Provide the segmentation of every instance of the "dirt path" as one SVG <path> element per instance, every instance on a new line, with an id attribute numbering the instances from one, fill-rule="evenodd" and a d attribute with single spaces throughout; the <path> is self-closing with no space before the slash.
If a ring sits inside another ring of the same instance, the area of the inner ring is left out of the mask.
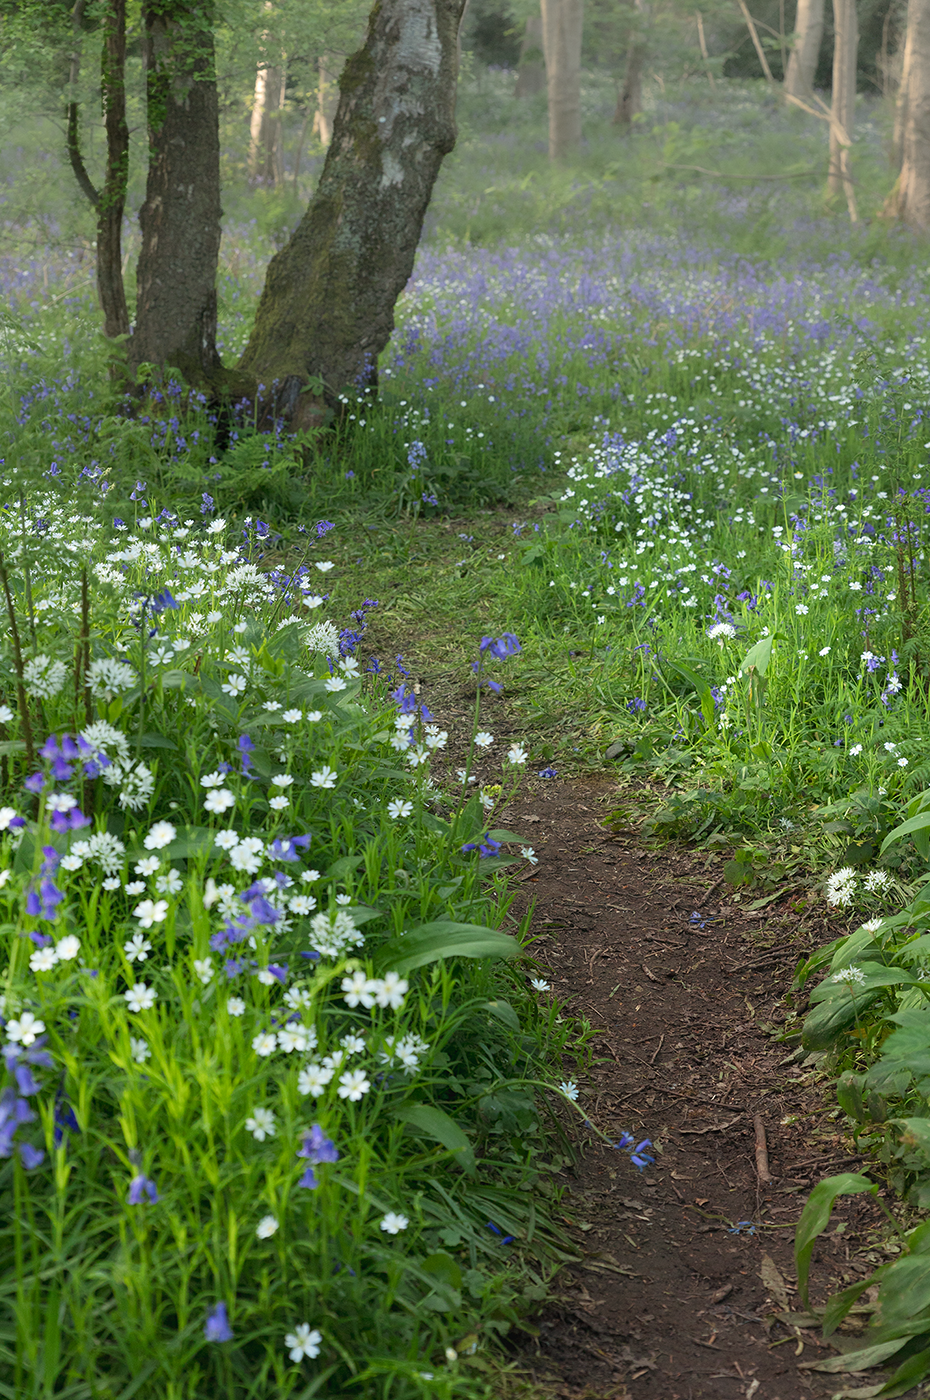
<path id="1" fill-rule="evenodd" d="M 588 1136 L 577 1166 L 564 1176 L 566 1218 L 584 1261 L 558 1275 L 555 1298 L 538 1318 L 539 1338 L 518 1358 L 526 1372 L 556 1396 L 648 1400 L 787 1400 L 836 1394 L 843 1380 L 800 1370 L 798 1363 L 835 1354 L 817 1344 L 817 1331 L 797 1332 L 772 1316 L 786 1307 L 801 1309 L 793 1287 L 793 1228 L 810 1186 L 822 1176 L 859 1166 L 837 1121 L 829 1084 L 808 1064 L 791 1063 L 792 1047 L 775 1039 L 786 1015 L 783 1003 L 798 956 L 832 934 L 788 909 L 751 916 L 730 898 L 715 859 L 700 851 L 644 851 L 632 832 L 611 832 L 603 823 L 618 794 L 610 782 L 552 782 L 520 798 L 506 818 L 508 826 L 531 834 L 541 864 L 520 892 L 523 905 L 535 897 L 537 950 L 559 999 L 598 1028 L 598 1063 L 583 1082 L 582 1104 L 597 1125 L 615 1138 L 625 1129 L 656 1144 L 656 1164 L 639 1175 L 625 1156 Z M 881 1260 L 875 1204 L 861 1196 L 844 1203 L 813 1259 L 814 1297 L 863 1275 Z M 765 1126 L 772 1183 L 762 1184 L 756 1169 L 754 1118 L 759 1113 Z"/>

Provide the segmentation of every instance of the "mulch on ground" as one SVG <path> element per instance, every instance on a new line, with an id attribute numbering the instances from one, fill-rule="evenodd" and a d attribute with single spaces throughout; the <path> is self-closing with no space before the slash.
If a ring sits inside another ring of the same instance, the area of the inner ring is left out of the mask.
<path id="1" fill-rule="evenodd" d="M 791 981 L 798 958 L 836 934 L 819 912 L 795 912 L 789 903 L 752 914 L 736 903 L 720 875 L 723 858 L 685 849 L 644 850 L 635 832 L 611 829 L 604 820 L 620 795 L 614 783 L 600 779 L 543 782 L 521 795 L 506 815 L 506 826 L 529 836 L 541 863 L 521 887 L 517 910 L 534 901 L 535 950 L 554 991 L 570 1012 L 598 1029 L 597 1062 L 582 1080 L 582 1105 L 591 1121 L 615 1139 L 625 1130 L 655 1142 L 655 1165 L 638 1174 L 627 1157 L 580 1128 L 579 1161 L 563 1175 L 565 1224 L 581 1258 L 556 1276 L 554 1295 L 536 1320 L 538 1338 L 516 1344 L 522 1372 L 555 1396 L 644 1400 L 787 1400 L 836 1394 L 845 1379 L 799 1370 L 803 1362 L 835 1355 L 814 1330 L 798 1330 L 775 1315 L 803 1311 L 794 1287 L 793 1230 L 810 1188 L 821 1177 L 863 1166 L 844 1132 L 829 1079 L 781 1036 Z M 884 1261 L 882 1214 L 870 1196 L 843 1200 L 815 1253 L 811 1277 L 815 1302 Z M 764 1126 L 771 1182 L 759 1179 L 754 1119 Z"/>

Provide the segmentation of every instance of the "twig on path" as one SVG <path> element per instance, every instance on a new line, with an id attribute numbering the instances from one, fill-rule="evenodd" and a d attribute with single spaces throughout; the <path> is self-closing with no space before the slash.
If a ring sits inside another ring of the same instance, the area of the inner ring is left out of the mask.
<path id="1" fill-rule="evenodd" d="M 753 1120 L 755 1135 L 755 1152 L 756 1166 L 759 1182 L 764 1185 L 771 1184 L 773 1180 L 769 1170 L 768 1151 L 764 1124 L 760 1114 L 755 1114 Z"/>
<path id="2" fill-rule="evenodd" d="M 650 1060 L 650 1065 L 654 1065 L 657 1058 L 662 1048 L 665 1037 L 664 1033 L 660 1036 L 659 1043 Z"/>
<path id="3" fill-rule="evenodd" d="M 724 882 L 724 878 L 722 875 L 709 887 L 697 902 L 698 907 L 704 905 L 710 898 L 721 886 Z"/>

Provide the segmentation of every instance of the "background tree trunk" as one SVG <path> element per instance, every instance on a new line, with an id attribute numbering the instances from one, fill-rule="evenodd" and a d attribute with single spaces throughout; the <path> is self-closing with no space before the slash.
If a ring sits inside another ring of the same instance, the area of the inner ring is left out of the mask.
<path id="1" fill-rule="evenodd" d="M 848 141 L 852 140 L 854 128 L 858 45 L 858 26 L 855 0 L 833 0 L 835 38 L 834 45 L 828 188 L 833 193 L 845 193 L 848 202 L 852 189 L 849 167 L 849 146 L 844 144 L 842 132 Z"/>
<path id="2" fill-rule="evenodd" d="M 914 61 L 914 48 L 908 45 L 906 33 L 896 104 L 891 149 L 891 160 L 893 167 L 900 172 L 903 163 L 905 130 L 907 125 L 908 107 L 908 95 L 911 67 Z M 886 205 L 886 211 L 896 218 L 893 209 L 897 196 L 897 185 L 892 192 Z M 908 21 L 910 21 L 910 9 L 908 9 Z"/>
<path id="3" fill-rule="evenodd" d="M 898 218 L 921 232 L 930 232 L 930 0 L 909 0 L 901 94 L 906 94 L 902 120 L 902 164 L 900 174 L 883 210 L 886 216 Z"/>
<path id="4" fill-rule="evenodd" d="M 126 114 L 125 81 L 126 37 L 126 0 L 112 0 L 105 15 L 101 82 L 107 149 L 107 160 L 104 182 L 97 205 L 97 289 L 104 316 L 104 335 L 110 338 L 128 334 L 130 327 L 122 271 L 121 233 L 128 179 L 129 149 L 129 131 Z"/>
<path id="5" fill-rule="evenodd" d="M 285 70 L 283 66 L 262 64 L 257 69 L 250 129 L 249 174 L 251 178 L 265 184 L 281 187 L 284 176 L 283 151 L 283 136 L 281 118 L 285 95 Z"/>
<path id="6" fill-rule="evenodd" d="M 581 143 L 580 95 L 580 67 L 583 21 L 583 0 L 541 0 L 541 11 L 547 83 L 549 122 L 549 154 L 551 160 L 561 160 L 575 151 Z"/>
<path id="7" fill-rule="evenodd" d="M 318 100 L 315 127 L 322 145 L 328 148 L 332 141 L 334 121 L 339 101 L 338 77 L 342 64 L 341 57 L 332 53 L 325 53 L 318 61 L 319 82 L 318 91 Z"/>
<path id="8" fill-rule="evenodd" d="M 136 327 L 130 343 L 130 365 L 149 362 L 177 367 L 191 383 L 210 379 L 221 367 L 215 344 L 217 315 L 216 274 L 220 235 L 219 137 L 211 4 L 188 0 L 143 0 L 143 49 L 149 137 L 149 163 L 145 202 L 140 211 L 142 242 L 138 264 Z"/>
<path id="9" fill-rule="evenodd" d="M 340 81 L 340 96 L 331 143 L 317 190 L 290 242 L 270 262 L 253 329 L 239 368 L 270 387 L 264 402 L 296 428 L 317 426 L 330 410 L 341 410 L 340 397 L 377 385 L 377 359 L 393 331 L 395 301 L 410 277 L 426 209 L 443 158 L 453 147 L 456 134 L 454 112 L 457 71 L 457 35 L 465 0 L 383 0 L 373 8 L 364 46 L 348 60 Z"/>
<path id="10" fill-rule="evenodd" d="M 518 99 L 538 94 L 546 88 L 546 72 L 543 45 L 542 15 L 527 17 L 520 50 L 514 96 Z"/>
<path id="11" fill-rule="evenodd" d="M 642 75 L 646 54 L 645 26 L 648 20 L 648 7 L 644 0 L 634 0 L 634 27 L 630 38 L 623 86 L 619 94 L 612 123 L 624 129 L 628 128 L 636 115 L 642 113 Z"/>
<path id="12" fill-rule="evenodd" d="M 819 58 L 824 22 L 824 0 L 798 0 L 794 27 L 795 37 L 784 81 L 785 91 L 794 96 L 808 100 L 813 95 L 813 82 Z"/>

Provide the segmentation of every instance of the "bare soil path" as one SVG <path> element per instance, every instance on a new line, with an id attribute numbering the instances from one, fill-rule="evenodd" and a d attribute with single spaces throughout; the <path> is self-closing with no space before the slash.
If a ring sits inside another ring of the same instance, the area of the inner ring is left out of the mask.
<path id="1" fill-rule="evenodd" d="M 689 850 L 644 850 L 632 831 L 610 830 L 604 819 L 620 795 L 609 780 L 536 782 L 509 810 L 507 826 L 530 834 L 541 864 L 521 888 L 522 907 L 535 900 L 536 951 L 560 1000 L 599 1030 L 597 1063 L 582 1083 L 582 1107 L 614 1139 L 625 1130 L 654 1141 L 656 1164 L 638 1175 L 626 1156 L 581 1130 L 579 1161 L 563 1178 L 565 1218 L 583 1259 L 558 1275 L 554 1297 L 537 1320 L 538 1338 L 519 1351 L 520 1366 L 540 1387 L 558 1396 L 646 1400 L 789 1400 L 837 1394 L 844 1380 L 799 1369 L 803 1362 L 834 1355 L 814 1330 L 799 1330 L 777 1319 L 778 1312 L 802 1310 L 794 1288 L 793 1229 L 811 1185 L 821 1177 L 862 1165 L 845 1136 L 828 1080 L 781 1040 L 791 979 L 798 957 L 834 935 L 821 914 L 775 906 L 755 915 L 739 907 L 720 878 L 721 858 Z M 883 1258 L 881 1216 L 873 1200 L 859 1196 L 842 1203 L 813 1258 L 814 1298 L 868 1273 Z M 772 1182 L 759 1179 L 754 1120 L 761 1116 Z"/>

